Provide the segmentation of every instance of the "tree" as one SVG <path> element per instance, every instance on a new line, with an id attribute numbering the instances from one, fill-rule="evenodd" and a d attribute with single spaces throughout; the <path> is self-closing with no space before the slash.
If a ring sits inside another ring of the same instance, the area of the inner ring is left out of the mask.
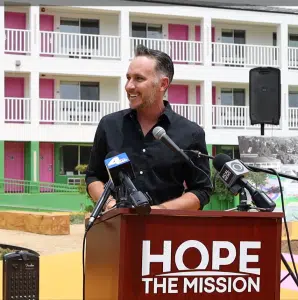
<path id="1" fill-rule="evenodd" d="M 249 172 L 249 173 L 246 178 L 255 185 L 255 187 L 257 190 L 260 186 L 265 184 L 267 179 L 267 174 L 262 172 Z"/>

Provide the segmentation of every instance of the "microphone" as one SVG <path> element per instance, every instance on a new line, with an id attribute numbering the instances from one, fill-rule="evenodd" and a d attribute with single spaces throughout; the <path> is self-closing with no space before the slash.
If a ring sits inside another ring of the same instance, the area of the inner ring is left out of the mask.
<path id="1" fill-rule="evenodd" d="M 104 189 L 104 190 L 96 204 L 92 212 L 87 225 L 86 226 L 86 231 L 88 231 L 92 226 L 94 222 L 102 211 L 105 204 L 110 195 L 114 188 L 114 185 L 111 179 L 105 184 Z M 113 152 L 109 152 L 106 156 L 106 158 L 113 156 L 114 154 Z"/>
<path id="2" fill-rule="evenodd" d="M 182 149 L 180 149 L 166 133 L 164 129 L 163 128 L 158 126 L 153 129 L 153 135 L 155 138 L 156 139 L 161 141 L 162 142 L 173 151 L 179 154 L 192 166 L 193 166 L 193 163 L 189 157 L 184 153 Z"/>
<path id="3" fill-rule="evenodd" d="M 246 175 L 250 172 L 241 161 L 237 159 L 233 161 L 227 154 L 219 154 L 215 156 L 213 162 L 213 166 L 218 172 L 220 178 L 230 191 L 235 195 L 239 193 L 243 187 L 247 189 L 251 195 L 253 201 L 258 208 L 264 209 L 271 212 L 276 208 L 276 203 L 269 198 L 263 191 L 259 191 L 250 184 L 244 177 Z"/>
<path id="4" fill-rule="evenodd" d="M 110 158 L 105 160 L 105 164 L 110 177 L 113 182 L 115 186 L 124 185 L 128 193 L 129 198 L 131 201 L 138 214 L 143 215 L 148 215 L 151 211 L 151 207 L 147 197 L 140 191 L 138 191 L 131 180 L 135 178 L 135 175 L 131 164 L 126 153 L 122 153 Z"/>

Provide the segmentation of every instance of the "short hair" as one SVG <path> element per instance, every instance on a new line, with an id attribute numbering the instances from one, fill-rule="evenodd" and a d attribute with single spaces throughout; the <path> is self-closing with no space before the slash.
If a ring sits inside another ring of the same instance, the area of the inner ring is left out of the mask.
<path id="1" fill-rule="evenodd" d="M 169 83 L 171 83 L 174 75 L 174 67 L 173 62 L 169 55 L 164 52 L 158 50 L 150 49 L 141 44 L 139 44 L 135 49 L 135 57 L 142 56 L 144 56 L 152 58 L 156 60 L 156 71 L 159 72 L 163 73 L 165 75 L 169 78 Z"/>

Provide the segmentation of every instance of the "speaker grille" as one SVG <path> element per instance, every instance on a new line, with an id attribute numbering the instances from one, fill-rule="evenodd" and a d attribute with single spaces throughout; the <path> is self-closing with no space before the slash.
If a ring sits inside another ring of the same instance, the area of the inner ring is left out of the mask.
<path id="1" fill-rule="evenodd" d="M 264 67 L 259 67 L 250 70 L 249 79 L 249 106 L 251 125 L 260 124 L 266 124 L 279 125 L 281 110 L 281 94 L 280 71 L 278 68 Z"/>

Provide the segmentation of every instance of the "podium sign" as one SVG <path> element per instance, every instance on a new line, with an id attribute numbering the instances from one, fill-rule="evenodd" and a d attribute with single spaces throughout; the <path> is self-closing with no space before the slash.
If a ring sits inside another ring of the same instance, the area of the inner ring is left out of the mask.
<path id="1" fill-rule="evenodd" d="M 223 299 L 262 300 L 266 299 L 275 300 L 280 299 L 281 232 L 281 213 L 234 212 L 202 211 L 194 212 L 160 210 L 153 211 L 149 216 L 138 216 L 128 209 L 118 209 L 108 213 L 96 222 L 87 235 L 86 256 L 86 300 L 96 299 L 115 300 L 142 300 L 151 299 L 166 300 L 198 299 L 215 300 Z"/>

